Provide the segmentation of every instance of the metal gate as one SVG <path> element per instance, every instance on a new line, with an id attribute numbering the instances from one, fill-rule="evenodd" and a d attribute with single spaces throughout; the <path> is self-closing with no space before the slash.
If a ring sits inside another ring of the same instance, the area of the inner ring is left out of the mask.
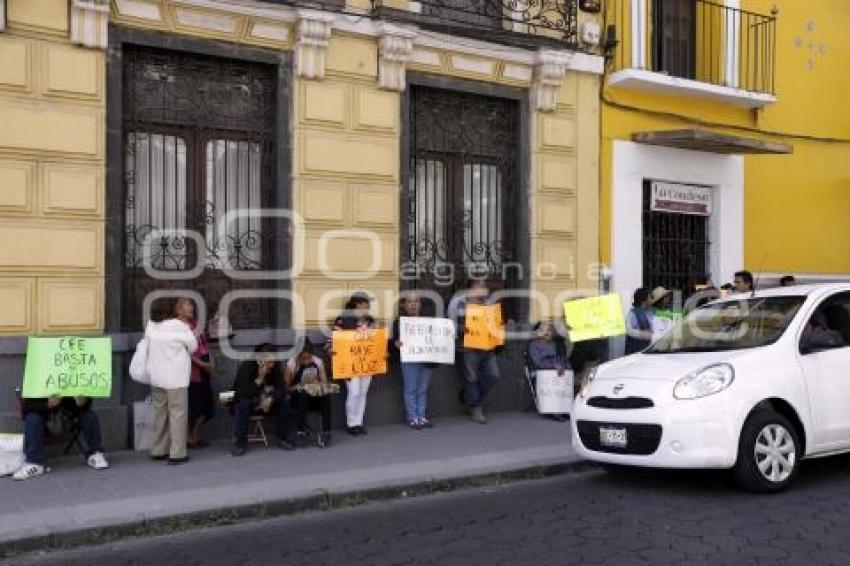
<path id="1" fill-rule="evenodd" d="M 663 286 L 668 289 L 681 291 L 683 299 L 689 296 L 699 279 L 710 276 L 708 265 L 710 243 L 708 229 L 708 216 L 653 211 L 651 205 L 651 180 L 644 180 L 643 187 L 643 284 L 648 287 Z"/>
<path id="2" fill-rule="evenodd" d="M 273 207 L 272 189 L 274 183 L 276 104 L 276 72 L 272 66 L 150 48 L 126 46 L 123 59 L 124 251 L 122 325 L 127 330 L 141 327 L 142 301 L 152 290 L 191 289 L 198 292 L 214 306 L 225 293 L 235 288 L 268 288 L 267 282 L 228 278 L 222 271 L 226 267 L 242 271 L 272 269 L 281 231 L 275 222 L 246 210 Z M 273 312 L 267 300 L 236 301 L 229 316 L 235 328 L 265 327 L 274 323 Z M 203 269 L 198 277 L 190 280 L 152 277 L 144 267 L 145 260 L 150 268 L 165 272 L 190 270 L 200 263 Z M 199 233 L 201 242 L 180 233 L 188 229 Z M 225 225 L 227 214 L 237 210 L 244 211 Z M 161 317 L 164 305 L 154 306 Z"/>
<path id="3" fill-rule="evenodd" d="M 413 86 L 410 94 L 409 157 L 407 186 L 402 199 L 403 226 L 406 231 L 402 287 L 435 291 L 447 300 L 469 277 L 486 278 L 513 289 L 518 283 L 517 270 L 508 265 L 516 261 L 517 179 L 517 159 L 519 136 L 518 101 L 420 86 Z"/>

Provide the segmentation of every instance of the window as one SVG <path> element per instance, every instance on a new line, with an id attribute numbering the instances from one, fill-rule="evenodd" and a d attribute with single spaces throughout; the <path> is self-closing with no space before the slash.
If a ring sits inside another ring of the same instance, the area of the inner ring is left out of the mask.
<path id="1" fill-rule="evenodd" d="M 653 46 L 655 71 L 665 72 L 672 76 L 686 78 L 694 78 L 696 74 L 696 34 L 697 4 L 696 0 L 654 0 L 653 7 Z"/>
<path id="2" fill-rule="evenodd" d="M 135 330 L 141 325 L 142 303 L 150 291 L 192 288 L 214 306 L 229 290 L 271 287 L 267 281 L 227 277 L 224 268 L 248 271 L 279 269 L 275 264 L 278 247 L 287 243 L 277 236 L 286 232 L 280 221 L 264 218 L 259 210 L 275 206 L 273 195 L 275 180 L 276 70 L 273 66 L 150 48 L 126 46 L 123 53 L 124 221 L 124 269 L 122 273 L 122 327 Z M 273 326 L 275 310 L 268 300 L 234 302 L 229 318 L 236 329 Z M 152 278 L 144 267 L 146 253 L 151 268 L 162 271 L 183 271 L 202 267 L 201 275 L 191 280 Z M 199 240 L 185 235 L 187 229 L 200 235 Z"/>
<path id="3" fill-rule="evenodd" d="M 800 344 L 801 352 L 809 352 L 838 347 L 850 346 L 850 293 L 841 293 L 830 297 L 821 303 L 815 311 L 804 329 Z"/>
<path id="4" fill-rule="evenodd" d="M 663 286 L 668 289 L 682 291 L 685 300 L 701 277 L 710 277 L 708 260 L 710 247 L 709 234 L 709 216 L 702 212 L 696 213 L 680 213 L 654 209 L 652 193 L 653 181 L 644 179 L 643 210 L 643 284 L 648 287 Z M 705 191 L 708 187 L 692 186 L 697 190 Z"/>
<path id="5" fill-rule="evenodd" d="M 506 279 L 506 286 L 515 287 L 518 283 L 517 271 L 508 269 L 508 264 L 518 261 L 515 234 L 517 215 L 516 159 L 519 134 L 518 102 L 511 100 L 425 87 L 411 87 L 410 174 L 403 204 L 406 216 L 406 261 L 414 266 L 417 274 L 416 281 L 405 281 L 405 286 L 435 290 L 448 299 L 470 275 Z"/>

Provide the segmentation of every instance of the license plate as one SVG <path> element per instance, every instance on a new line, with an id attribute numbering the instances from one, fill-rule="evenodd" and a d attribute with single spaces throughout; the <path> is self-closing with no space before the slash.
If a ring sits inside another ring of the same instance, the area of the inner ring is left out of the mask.
<path id="1" fill-rule="evenodd" d="M 625 428 L 600 427 L 599 431 L 600 435 L 600 444 L 605 447 L 622 448 L 627 448 L 627 432 Z"/>

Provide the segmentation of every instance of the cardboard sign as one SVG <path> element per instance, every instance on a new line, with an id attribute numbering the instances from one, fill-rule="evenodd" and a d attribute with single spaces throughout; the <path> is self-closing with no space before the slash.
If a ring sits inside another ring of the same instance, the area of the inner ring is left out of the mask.
<path id="1" fill-rule="evenodd" d="M 453 364 L 455 360 L 455 329 L 452 320 L 441 318 L 417 317 L 399 317 L 399 339 L 402 344 L 400 350 L 402 363 L 421 362 L 430 362 L 444 364 Z"/>
<path id="2" fill-rule="evenodd" d="M 486 305 L 468 304 L 466 308 L 463 346 L 470 349 L 489 351 L 503 345 L 505 332 L 500 305 Z"/>
<path id="3" fill-rule="evenodd" d="M 90 397 L 110 397 L 112 381 L 112 358 L 111 337 L 72 337 L 40 338 L 30 337 L 28 341 L 22 397 L 26 398 L 67 397 L 81 396 Z"/>
<path id="4" fill-rule="evenodd" d="M 370 376 L 387 373 L 387 335 L 385 329 L 367 329 L 365 330 L 337 330 L 332 332 L 333 362 L 333 379 L 348 379 L 353 377 Z"/>
<path id="5" fill-rule="evenodd" d="M 538 413 L 543 414 L 570 414 L 574 395 L 574 372 L 568 371 L 559 377 L 556 370 L 536 370 L 535 375 Z"/>
<path id="6" fill-rule="evenodd" d="M 573 343 L 583 341 L 625 334 L 626 330 L 624 318 L 621 308 L 620 296 L 616 294 L 610 294 L 565 302 L 564 309 L 566 322 L 569 328 L 569 338 Z"/>
<path id="7" fill-rule="evenodd" d="M 653 340 L 656 340 L 666 333 L 682 320 L 682 314 L 679 312 L 667 310 L 655 310 L 653 314 L 652 325 Z"/>

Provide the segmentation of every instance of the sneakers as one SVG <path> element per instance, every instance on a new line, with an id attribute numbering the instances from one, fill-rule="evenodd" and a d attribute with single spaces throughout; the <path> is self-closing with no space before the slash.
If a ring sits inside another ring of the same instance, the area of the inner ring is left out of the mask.
<path id="1" fill-rule="evenodd" d="M 482 409 L 479 405 L 478 407 L 470 407 L 470 416 L 473 421 L 480 424 L 487 424 L 487 418 Z"/>
<path id="2" fill-rule="evenodd" d="M 47 468 L 43 465 L 28 463 L 24 463 L 12 476 L 14 480 L 24 480 L 43 475 L 47 472 Z"/>
<path id="3" fill-rule="evenodd" d="M 86 460 L 87 465 L 93 469 L 98 470 L 102 470 L 108 468 L 109 464 L 102 452 L 95 452 L 89 456 Z"/>
<path id="4" fill-rule="evenodd" d="M 413 429 L 415 430 L 419 430 L 423 429 L 421 423 L 417 420 L 412 420 L 408 422 L 408 426 Z"/>
<path id="5" fill-rule="evenodd" d="M 230 452 L 231 455 L 235 457 L 240 457 L 245 455 L 247 451 L 246 447 L 243 445 L 234 445 Z"/>
<path id="6" fill-rule="evenodd" d="M 434 428 L 434 426 L 430 419 L 426 418 L 422 418 L 419 422 L 420 427 L 424 429 L 430 429 Z"/>

